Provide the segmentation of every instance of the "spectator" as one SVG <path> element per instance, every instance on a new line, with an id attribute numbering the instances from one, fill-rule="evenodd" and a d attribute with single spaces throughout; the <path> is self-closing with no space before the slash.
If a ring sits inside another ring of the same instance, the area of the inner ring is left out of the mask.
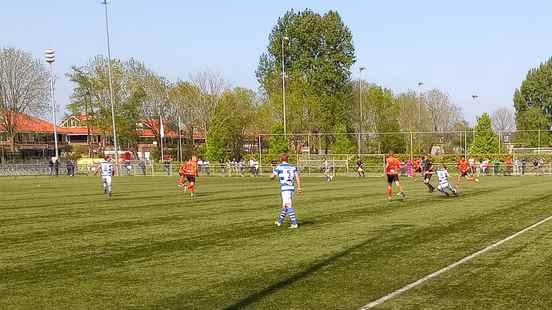
<path id="1" fill-rule="evenodd" d="M 500 166 L 502 163 L 499 159 L 495 159 L 492 161 L 493 167 L 493 174 L 494 176 L 498 176 L 500 170 Z"/>
<path id="2" fill-rule="evenodd" d="M 244 174 L 245 164 L 242 158 L 237 164 L 238 165 L 239 173 L 241 177 L 244 177 Z"/>
<path id="3" fill-rule="evenodd" d="M 524 175 L 526 170 L 527 163 L 526 159 L 522 159 L 521 162 L 521 175 Z"/>
<path id="4" fill-rule="evenodd" d="M 53 158 L 50 158 L 49 162 L 48 163 L 48 174 L 51 176 L 55 175 L 54 174 L 54 162 Z"/>
<path id="5" fill-rule="evenodd" d="M 74 176 L 75 168 L 73 161 L 69 159 L 68 161 L 67 159 L 66 165 L 67 175 L 70 176 Z"/>
<path id="6" fill-rule="evenodd" d="M 251 171 L 251 175 L 254 177 L 258 176 L 258 164 L 255 158 L 254 157 L 250 159 L 249 164 Z"/>
<path id="7" fill-rule="evenodd" d="M 208 160 L 204 160 L 206 161 L 203 161 L 204 170 L 206 175 L 210 176 L 211 174 L 210 168 L 210 164 Z"/>
<path id="8" fill-rule="evenodd" d="M 205 171 L 204 170 L 204 160 L 203 162 L 202 158 L 199 158 L 198 162 L 197 162 L 200 174 L 203 175 Z"/>
<path id="9" fill-rule="evenodd" d="M 477 166 L 474 158 L 470 158 L 468 159 L 469 167 L 470 165 L 472 175 L 477 175 Z"/>
<path id="10" fill-rule="evenodd" d="M 539 159 L 539 172 L 541 176 L 544 176 L 545 168 L 545 163 L 544 158 L 540 158 L 542 159 Z"/>
<path id="11" fill-rule="evenodd" d="M 140 159 L 139 166 L 141 170 L 143 175 L 145 176 L 146 174 L 146 164 L 144 160 L 142 159 L 141 161 Z"/>
<path id="12" fill-rule="evenodd" d="M 54 161 L 54 165 L 55 175 L 58 176 L 59 174 L 59 161 L 56 157 Z"/>
<path id="13" fill-rule="evenodd" d="M 164 160 L 164 168 L 168 177 L 169 176 L 171 175 L 171 166 L 170 161 L 166 160 L 165 162 Z"/>
<path id="14" fill-rule="evenodd" d="M 504 175 L 507 176 L 511 176 L 512 174 L 512 172 L 513 162 L 511 158 L 508 158 L 505 162 L 505 166 Z"/>

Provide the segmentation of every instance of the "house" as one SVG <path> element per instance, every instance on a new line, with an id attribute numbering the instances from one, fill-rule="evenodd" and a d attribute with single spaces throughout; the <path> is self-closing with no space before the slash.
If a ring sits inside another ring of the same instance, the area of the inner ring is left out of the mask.
<path id="1" fill-rule="evenodd" d="M 12 142 L 3 123 L 0 123 L 0 147 L 4 153 L 14 150 L 30 157 L 42 157 L 54 155 L 54 126 L 52 123 L 42 119 L 22 113 L 6 113 L 5 118 L 10 118 L 9 122 L 15 124 L 17 133 Z M 56 127 L 58 136 L 58 141 L 62 141 L 63 136 L 61 127 Z"/>

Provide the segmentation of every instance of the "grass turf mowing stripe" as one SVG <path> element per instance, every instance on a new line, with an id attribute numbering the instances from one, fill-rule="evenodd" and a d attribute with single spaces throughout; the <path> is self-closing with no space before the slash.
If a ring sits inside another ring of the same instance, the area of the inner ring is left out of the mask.
<path id="1" fill-rule="evenodd" d="M 471 260 L 476 257 L 481 255 L 495 248 L 508 241 L 513 239 L 526 232 L 535 228 L 552 219 L 552 215 L 548 217 L 539 221 L 534 224 L 519 231 L 503 239 L 488 246 L 483 249 L 461 259 L 447 266 L 424 277 L 403 287 L 392 292 L 382 297 L 363 306 L 358 310 L 365 310 L 370 309 L 382 304 L 387 301 L 415 287 L 416 287 L 433 278 Z"/>

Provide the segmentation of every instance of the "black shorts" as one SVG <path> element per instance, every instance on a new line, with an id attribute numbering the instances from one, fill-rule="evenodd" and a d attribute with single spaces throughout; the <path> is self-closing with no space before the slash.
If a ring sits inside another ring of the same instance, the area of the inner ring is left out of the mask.
<path id="1" fill-rule="evenodd" d="M 415 172 L 420 173 L 422 172 L 421 168 L 417 168 L 416 167 Z"/>
<path id="2" fill-rule="evenodd" d="M 469 171 L 461 171 L 461 177 L 465 177 L 469 176 Z"/>
<path id="3" fill-rule="evenodd" d="M 399 180 L 399 176 L 397 175 L 387 175 L 387 180 L 388 184 L 392 184 L 394 182 L 398 182 Z"/>
<path id="4" fill-rule="evenodd" d="M 195 184 L 195 176 L 191 175 L 185 175 L 187 181 L 190 182 L 194 182 Z"/>
<path id="5" fill-rule="evenodd" d="M 424 179 L 426 179 L 430 180 L 433 174 L 432 171 L 428 171 L 424 173 Z"/>

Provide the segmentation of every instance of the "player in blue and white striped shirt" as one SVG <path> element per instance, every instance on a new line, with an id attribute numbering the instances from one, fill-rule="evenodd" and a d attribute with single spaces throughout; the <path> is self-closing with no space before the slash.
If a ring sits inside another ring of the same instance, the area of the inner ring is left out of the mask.
<path id="1" fill-rule="evenodd" d="M 292 204 L 293 200 L 293 195 L 295 191 L 295 182 L 297 185 L 297 192 L 302 192 L 301 183 L 298 171 L 296 167 L 288 163 L 288 155 L 284 153 L 281 157 L 281 163 L 273 169 L 272 178 L 278 177 L 280 183 L 282 196 L 282 206 L 281 213 L 275 223 L 277 226 L 281 226 L 286 216 L 289 215 L 291 223 L 290 228 L 298 228 L 296 213 L 295 209 Z"/>
<path id="2" fill-rule="evenodd" d="M 446 166 L 447 165 L 443 165 L 441 169 L 437 170 L 437 175 L 439 180 L 438 191 L 447 196 L 449 196 L 449 191 L 455 196 L 459 196 L 456 190 L 449 181 L 448 178 L 449 177 L 448 170 Z"/>
<path id="3" fill-rule="evenodd" d="M 113 164 L 110 156 L 105 156 L 104 160 L 100 161 L 100 163 L 96 166 L 95 173 L 96 175 L 99 171 L 101 173 L 101 177 L 104 190 L 104 194 L 108 194 L 109 198 L 111 198 L 112 194 L 112 176 L 114 171 L 113 168 Z"/>

